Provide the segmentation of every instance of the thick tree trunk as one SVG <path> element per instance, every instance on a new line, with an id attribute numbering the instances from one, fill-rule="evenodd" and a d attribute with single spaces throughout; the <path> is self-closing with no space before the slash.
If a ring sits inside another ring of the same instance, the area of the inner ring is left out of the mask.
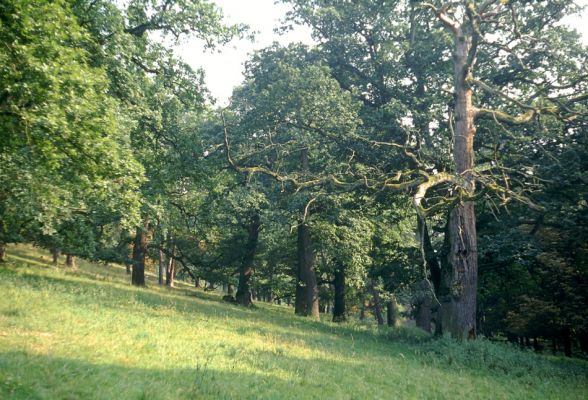
<path id="1" fill-rule="evenodd" d="M 444 299 L 445 303 L 443 309 L 443 328 L 454 337 L 460 339 L 472 339 L 476 337 L 476 304 L 478 271 L 477 254 L 476 220 L 473 202 L 467 201 L 459 204 L 451 211 L 449 223 L 449 234 L 450 244 L 449 261 L 451 268 L 449 276 L 449 295 Z M 472 90 L 467 81 L 468 69 L 468 58 L 471 44 L 469 39 L 470 35 L 464 34 L 460 29 L 455 36 L 454 67 L 455 102 L 455 118 L 454 153 L 455 173 L 463 179 L 465 194 L 473 192 L 475 184 L 473 175 L 474 157 L 473 144 L 475 132 L 474 118 L 475 112 L 472 102 Z"/>
<path id="2" fill-rule="evenodd" d="M 419 301 L 415 306 L 416 308 L 415 319 L 415 323 L 417 327 L 425 331 L 430 333 L 432 329 L 431 320 L 432 322 L 432 317 L 431 298 L 428 293 L 424 292 Z"/>
<path id="3" fill-rule="evenodd" d="M 234 285 L 230 283 L 227 286 L 227 295 L 231 295 L 230 296 L 234 295 Z"/>
<path id="4" fill-rule="evenodd" d="M 298 268 L 303 285 L 304 292 L 297 290 L 296 295 L 296 306 L 302 305 L 301 296 L 304 300 L 304 308 L 298 310 L 297 314 L 309 316 L 318 320 L 319 314 L 318 286 L 314 269 L 315 260 L 313 250 L 311 244 L 310 230 L 308 226 L 301 223 L 298 227 Z"/>
<path id="5" fill-rule="evenodd" d="M 133 285 L 140 286 L 145 286 L 145 263 L 147 252 L 147 222 L 144 227 L 138 227 L 136 230 L 136 234 L 134 242 L 132 258 L 133 258 L 132 271 L 132 277 L 131 281 Z"/>
<path id="6" fill-rule="evenodd" d="M 174 287 L 176 270 L 176 261 L 174 257 L 175 251 L 175 247 L 172 247 L 171 253 L 172 255 L 168 260 L 166 271 L 166 286 L 170 287 Z"/>
<path id="7" fill-rule="evenodd" d="M 248 238 L 245 250 L 245 254 L 241 263 L 239 274 L 239 281 L 236 296 L 236 300 L 239 305 L 247 307 L 251 306 L 252 302 L 252 295 L 250 285 L 250 281 L 253 271 L 253 265 L 258 246 L 259 232 L 261 224 L 259 214 L 255 211 L 248 227 Z"/>
<path id="8" fill-rule="evenodd" d="M 304 265 L 301 261 L 300 252 L 301 249 L 299 244 L 298 246 L 298 259 L 296 275 L 295 302 L 294 300 L 295 314 L 298 315 L 305 315 L 306 309 L 306 290 L 304 270 Z"/>
<path id="9" fill-rule="evenodd" d="M 55 266 L 58 262 L 58 260 L 61 253 L 60 249 L 56 248 L 52 248 L 51 250 L 52 258 L 52 262 Z"/>
<path id="10" fill-rule="evenodd" d="M 333 285 L 334 283 L 334 299 L 333 318 L 333 322 L 342 322 L 346 320 L 345 288 L 345 269 L 343 265 L 338 265 L 335 271 Z"/>
<path id="11" fill-rule="evenodd" d="M 66 257 L 66 266 L 72 268 L 76 268 L 76 261 L 75 256 L 71 255 L 72 254 L 67 254 Z"/>
<path id="12" fill-rule="evenodd" d="M 377 321 L 378 325 L 384 325 L 384 320 L 382 312 L 381 302 L 379 294 L 375 285 L 375 283 L 373 279 L 371 279 L 369 283 L 369 289 L 372 295 L 373 299 L 374 314 Z"/>
<path id="13" fill-rule="evenodd" d="M 396 325 L 397 315 L 397 305 L 396 300 L 393 296 L 387 303 L 387 324 L 389 327 L 393 327 Z"/>
<path id="14" fill-rule="evenodd" d="M 305 257 L 307 250 L 303 238 L 303 226 L 301 223 L 297 229 L 297 272 L 295 294 L 295 314 L 300 315 L 306 315 L 307 306 L 306 299 L 306 267 L 305 263 L 306 261 Z"/>

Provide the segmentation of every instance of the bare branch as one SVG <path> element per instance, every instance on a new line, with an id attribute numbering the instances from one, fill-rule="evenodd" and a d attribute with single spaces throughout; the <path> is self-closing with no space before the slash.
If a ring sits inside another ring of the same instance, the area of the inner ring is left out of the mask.
<path id="1" fill-rule="evenodd" d="M 459 35 L 460 31 L 460 26 L 457 21 L 456 21 L 451 18 L 446 14 L 447 10 L 451 8 L 457 2 L 448 2 L 438 9 L 433 5 L 429 3 L 422 3 L 423 7 L 431 9 L 437 17 L 444 25 L 447 28 L 455 35 Z"/>

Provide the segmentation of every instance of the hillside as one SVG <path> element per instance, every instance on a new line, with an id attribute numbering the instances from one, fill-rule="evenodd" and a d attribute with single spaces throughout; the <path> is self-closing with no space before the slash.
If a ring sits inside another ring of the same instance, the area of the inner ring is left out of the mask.
<path id="1" fill-rule="evenodd" d="M 459 345 L 447 339 L 436 341 L 407 329 L 381 329 L 351 324 L 340 326 L 327 322 L 313 322 L 294 316 L 290 308 L 258 303 L 254 309 L 244 309 L 222 302 L 217 295 L 186 287 L 171 290 L 160 288 L 150 279 L 146 289 L 132 288 L 122 268 L 80 262 L 76 271 L 48 264 L 49 255 L 25 246 L 9 247 L 9 260 L 0 269 L 0 399 L 304 399 L 308 398 L 339 399 L 583 399 L 588 391 L 588 362 L 536 355 L 484 341 Z"/>

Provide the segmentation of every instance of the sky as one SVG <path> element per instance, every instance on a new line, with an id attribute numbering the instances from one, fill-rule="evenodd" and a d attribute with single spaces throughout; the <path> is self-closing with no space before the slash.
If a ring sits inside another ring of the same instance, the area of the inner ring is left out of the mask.
<path id="1" fill-rule="evenodd" d="M 222 8 L 227 22 L 232 23 L 243 23 L 249 25 L 252 30 L 256 32 L 256 41 L 252 42 L 246 39 L 236 40 L 214 52 L 203 50 L 203 46 L 195 40 L 188 40 L 180 44 L 177 48 L 177 53 L 189 64 L 195 68 L 203 67 L 205 73 L 207 86 L 220 105 L 226 105 L 234 87 L 240 85 L 243 79 L 244 63 L 252 52 L 270 45 L 275 41 L 285 45 L 294 42 L 312 43 L 310 31 L 307 27 L 298 27 L 293 31 L 283 35 L 275 34 L 274 29 L 280 26 L 280 22 L 290 7 L 284 4 L 274 4 L 275 0 L 214 0 L 216 4 Z M 588 0 L 580 0 L 576 2 L 586 7 L 582 15 L 567 17 L 564 22 L 575 28 L 582 33 L 584 43 L 588 44 Z"/>

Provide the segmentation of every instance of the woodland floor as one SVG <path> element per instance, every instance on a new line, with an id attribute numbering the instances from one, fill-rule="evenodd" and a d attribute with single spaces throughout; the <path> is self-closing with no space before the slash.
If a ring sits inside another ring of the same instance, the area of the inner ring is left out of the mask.
<path id="1" fill-rule="evenodd" d="M 244 309 L 222 302 L 219 295 L 184 286 L 172 290 L 158 287 L 153 276 L 148 276 L 146 289 L 133 288 L 123 268 L 80 262 L 76 271 L 68 270 L 62 265 L 50 266 L 48 253 L 23 245 L 9 247 L 9 261 L 0 266 L 0 399 L 363 399 L 585 399 L 588 392 L 588 361 L 539 355 L 483 340 L 472 343 L 458 344 L 446 338 L 437 341 L 408 328 L 377 328 L 373 326 L 310 321 L 294 316 L 290 308 L 259 303 L 254 309 Z"/>

